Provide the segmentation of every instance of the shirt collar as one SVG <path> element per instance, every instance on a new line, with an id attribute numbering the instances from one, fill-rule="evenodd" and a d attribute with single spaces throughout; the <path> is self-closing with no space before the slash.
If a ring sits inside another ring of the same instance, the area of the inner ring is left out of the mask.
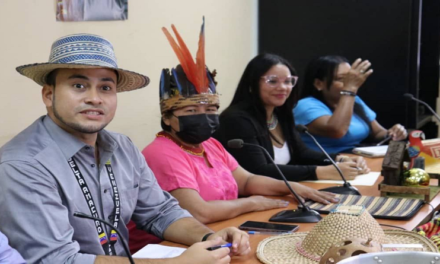
<path id="1" fill-rule="evenodd" d="M 51 137 L 55 142 L 63 153 L 66 160 L 72 157 L 83 148 L 89 145 L 83 142 L 57 125 L 47 114 L 43 121 L 43 123 L 48 132 Z M 116 141 L 110 133 L 105 130 L 101 130 L 98 134 L 97 141 L 99 148 L 109 152 L 114 152 L 118 146 Z M 90 147 L 94 147 L 96 146 L 88 146 Z"/>

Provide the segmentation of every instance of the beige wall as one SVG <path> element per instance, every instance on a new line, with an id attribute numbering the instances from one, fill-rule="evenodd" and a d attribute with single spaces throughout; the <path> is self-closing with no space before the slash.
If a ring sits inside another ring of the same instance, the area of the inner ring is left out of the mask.
<path id="1" fill-rule="evenodd" d="M 203 14 L 206 19 L 206 60 L 209 67 L 218 71 L 218 90 L 221 94 L 221 101 L 223 108 L 229 104 L 239 79 L 247 63 L 257 53 L 257 0 L 129 0 L 129 19 L 125 21 L 97 22 L 55 22 L 55 0 L 0 0 L 0 128 L 0 145 L 2 145 L 46 112 L 41 99 L 41 88 L 31 80 L 20 75 L 15 71 L 15 67 L 24 64 L 47 61 L 51 44 L 57 38 L 64 35 L 83 32 L 97 34 L 105 37 L 113 43 L 120 67 L 148 75 L 152 81 L 149 86 L 140 90 L 119 94 L 117 115 L 107 129 L 128 135 L 140 150 L 153 140 L 155 133 L 160 130 L 160 117 L 158 92 L 160 69 L 177 65 L 178 61 L 161 30 L 162 26 L 169 27 L 174 23 L 189 47 L 192 53 L 196 52 L 199 32 Z"/>

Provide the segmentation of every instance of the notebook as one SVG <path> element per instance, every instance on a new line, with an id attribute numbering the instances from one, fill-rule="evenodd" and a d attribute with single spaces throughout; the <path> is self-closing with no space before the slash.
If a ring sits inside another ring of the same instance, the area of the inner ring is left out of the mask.
<path id="1" fill-rule="evenodd" d="M 354 148 L 352 153 L 368 157 L 384 157 L 387 151 L 388 147 L 388 146 L 384 145 L 386 146 L 380 146 L 364 147 Z"/>

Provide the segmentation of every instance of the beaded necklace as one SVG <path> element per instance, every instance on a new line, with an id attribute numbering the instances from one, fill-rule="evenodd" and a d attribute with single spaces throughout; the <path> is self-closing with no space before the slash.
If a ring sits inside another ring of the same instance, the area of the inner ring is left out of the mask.
<path id="1" fill-rule="evenodd" d="M 190 147 L 183 144 L 182 143 L 181 141 L 175 138 L 169 134 L 163 131 L 162 131 L 158 133 L 157 132 L 156 137 L 162 137 L 167 138 L 171 140 L 178 145 L 181 149 L 190 154 L 198 156 L 203 156 L 205 151 L 201 143 L 199 147 Z"/>
<path id="2" fill-rule="evenodd" d="M 278 121 L 278 119 L 275 113 L 273 113 L 271 118 L 268 122 L 267 120 L 267 126 L 269 130 L 273 130 L 277 127 Z"/>

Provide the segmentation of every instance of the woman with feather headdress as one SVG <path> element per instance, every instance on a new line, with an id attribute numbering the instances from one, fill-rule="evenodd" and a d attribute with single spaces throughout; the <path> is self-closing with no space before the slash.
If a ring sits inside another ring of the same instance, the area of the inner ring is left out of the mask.
<path id="1" fill-rule="evenodd" d="M 163 29 L 180 62 L 175 69 L 163 69 L 160 86 L 160 104 L 162 116 L 161 125 L 163 130 L 157 134 L 155 140 L 144 149 L 142 153 L 157 179 L 159 184 L 164 190 L 169 192 L 178 200 L 181 207 L 187 210 L 197 219 L 203 223 L 209 223 L 232 218 L 248 212 L 266 210 L 285 207 L 289 204 L 283 200 L 266 198 L 260 195 L 285 195 L 290 194 L 283 181 L 277 180 L 267 177 L 253 174 L 242 168 L 217 140 L 211 137 L 219 125 L 219 98 L 213 74 L 205 67 L 204 48 L 204 25 L 202 25 L 196 62 L 194 62 L 185 44 L 174 26 L 172 27 L 177 39 L 177 44 L 167 30 Z M 323 203 L 337 202 L 333 194 L 318 191 L 295 182 L 290 182 L 291 187 L 304 199 L 310 199 Z"/>

